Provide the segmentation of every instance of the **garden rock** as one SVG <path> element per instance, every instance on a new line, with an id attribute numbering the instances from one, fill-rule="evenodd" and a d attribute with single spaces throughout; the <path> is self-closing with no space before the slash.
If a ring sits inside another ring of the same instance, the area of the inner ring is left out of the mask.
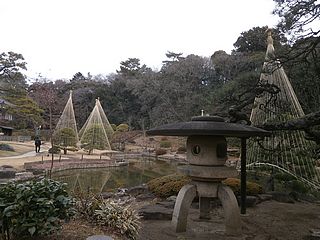
<path id="1" fill-rule="evenodd" d="M 15 176 L 16 170 L 12 168 L 4 168 L 0 169 L 0 179 L 4 179 L 15 178 Z"/>
<path id="2" fill-rule="evenodd" d="M 137 196 L 139 195 L 148 193 L 148 189 L 147 185 L 143 184 L 143 185 L 133 187 L 129 189 L 128 189 L 127 193 L 131 195 L 132 196 Z"/>
<path id="3" fill-rule="evenodd" d="M 6 169 L 11 168 L 9 169 L 14 169 L 14 167 L 10 165 L 2 165 L 1 167 L 0 165 L 0 169 Z"/>
<path id="4" fill-rule="evenodd" d="M 272 195 L 270 194 L 260 194 L 258 195 L 257 195 L 259 203 L 262 202 L 272 200 Z"/>
<path id="5" fill-rule="evenodd" d="M 142 207 L 139 211 L 139 215 L 142 216 L 143 219 L 148 220 L 171 220 L 172 218 L 173 209 L 167 208 L 158 204 L 154 205 L 149 205 Z"/>
<path id="6" fill-rule="evenodd" d="M 177 197 L 178 196 L 173 196 L 175 195 L 171 196 L 166 199 L 167 201 L 171 201 L 175 202 Z"/>
<path id="7" fill-rule="evenodd" d="M 271 196 L 272 194 L 272 199 L 279 202 L 286 203 L 292 203 L 296 202 L 294 200 L 289 194 L 280 192 L 270 192 Z"/>
<path id="8" fill-rule="evenodd" d="M 34 176 L 32 172 L 17 172 L 15 175 L 15 179 L 18 180 L 26 180 L 34 178 Z"/>
<path id="9" fill-rule="evenodd" d="M 162 202 L 158 202 L 156 203 L 157 205 L 162 206 L 166 208 L 172 208 L 173 210 L 175 203 L 176 202 L 168 201 L 164 201 Z"/>
<path id="10" fill-rule="evenodd" d="M 101 192 L 101 197 L 104 199 L 108 199 L 113 197 L 114 195 L 114 193 L 110 192 L 103 192 L 102 194 Z"/>
<path id="11" fill-rule="evenodd" d="M 142 201 L 151 200 L 157 197 L 152 193 L 144 193 L 146 194 L 141 194 L 137 196 L 136 195 L 136 200 L 138 201 Z"/>
<path id="12" fill-rule="evenodd" d="M 249 207 L 255 207 L 257 204 L 257 197 L 253 196 L 247 196 L 246 202 L 246 206 Z"/>
<path id="13" fill-rule="evenodd" d="M 246 196 L 246 207 L 255 207 L 258 201 L 258 198 L 254 196 Z M 240 196 L 237 196 L 237 200 L 240 207 L 241 201 L 241 200 Z"/>

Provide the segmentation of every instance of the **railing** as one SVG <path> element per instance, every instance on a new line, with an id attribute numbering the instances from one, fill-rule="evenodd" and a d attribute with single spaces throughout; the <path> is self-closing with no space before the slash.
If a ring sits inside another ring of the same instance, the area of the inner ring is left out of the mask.
<path id="1" fill-rule="evenodd" d="M 0 135 L 0 141 L 15 141 L 20 142 L 31 141 L 31 136 L 12 136 Z"/>

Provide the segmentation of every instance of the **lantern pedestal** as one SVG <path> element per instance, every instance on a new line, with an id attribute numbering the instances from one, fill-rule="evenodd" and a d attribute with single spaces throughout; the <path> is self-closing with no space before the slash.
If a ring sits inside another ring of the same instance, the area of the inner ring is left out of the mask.
<path id="1" fill-rule="evenodd" d="M 199 205 L 200 219 L 210 219 L 210 201 L 215 198 L 218 198 L 221 202 L 225 213 L 225 217 L 226 235 L 241 235 L 241 222 L 238 204 L 235 196 L 233 192 L 229 187 L 224 185 L 220 182 L 208 182 L 194 181 L 190 184 L 186 185 L 181 188 L 177 197 L 173 213 L 172 219 L 172 223 L 174 228 L 176 232 L 185 232 L 187 225 L 187 220 L 189 209 L 194 198 L 197 196 L 199 197 Z"/>

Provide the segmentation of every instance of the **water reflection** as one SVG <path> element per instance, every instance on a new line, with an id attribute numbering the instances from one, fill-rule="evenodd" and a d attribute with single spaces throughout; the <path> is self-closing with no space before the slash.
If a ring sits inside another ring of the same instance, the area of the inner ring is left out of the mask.
<path id="1" fill-rule="evenodd" d="M 79 189 L 82 191 L 87 191 L 89 190 L 98 193 L 112 191 L 118 188 L 126 188 L 136 186 L 145 183 L 154 178 L 170 174 L 176 172 L 176 164 L 171 164 L 163 161 L 151 160 L 153 161 L 145 160 L 138 160 L 126 166 L 110 168 L 84 169 L 73 169 L 54 173 L 53 178 L 68 184 L 68 191 L 73 191 Z"/>

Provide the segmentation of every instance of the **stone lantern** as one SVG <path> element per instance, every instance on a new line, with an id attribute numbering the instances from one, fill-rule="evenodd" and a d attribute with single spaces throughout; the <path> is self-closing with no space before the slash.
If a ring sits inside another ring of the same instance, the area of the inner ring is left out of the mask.
<path id="1" fill-rule="evenodd" d="M 223 118 L 216 116 L 199 116 L 192 118 L 192 121 L 163 125 L 159 127 L 148 130 L 147 135 L 187 136 L 187 160 L 190 164 L 178 167 L 178 171 L 189 176 L 192 180 L 191 184 L 186 185 L 181 188 L 177 197 L 172 218 L 172 222 L 176 232 L 185 232 L 187 225 L 187 218 L 189 209 L 193 200 L 197 195 L 199 198 L 200 218 L 205 219 L 210 219 L 210 201 L 214 198 L 219 198 L 222 204 L 225 214 L 226 233 L 232 235 L 237 235 L 241 234 L 241 225 L 240 214 L 236 198 L 232 190 L 227 186 L 221 183 L 224 179 L 237 176 L 237 170 L 224 165 L 227 159 L 227 142 L 225 137 L 238 137 L 244 139 L 254 136 L 266 136 L 271 134 L 264 130 L 246 125 L 225 122 Z"/>

